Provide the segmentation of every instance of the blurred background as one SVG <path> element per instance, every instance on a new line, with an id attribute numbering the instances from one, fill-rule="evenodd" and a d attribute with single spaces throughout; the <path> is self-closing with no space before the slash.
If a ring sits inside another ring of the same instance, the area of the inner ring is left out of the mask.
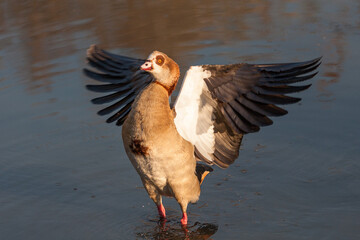
<path id="1" fill-rule="evenodd" d="M 334 1 L 317 0 L 231 1 L 115 1 L 111 0 L 95 1 L 8 1 L 0 1 L 0 239 L 185 239 L 337 239 L 359 239 L 360 235 L 360 114 L 359 110 L 360 68 L 360 2 L 356 0 Z M 180 65 L 182 78 L 189 66 L 198 64 L 265 63 L 303 61 L 323 56 L 319 74 L 312 80 L 313 85 L 308 91 L 293 95 L 304 99 L 300 103 L 285 107 L 290 114 L 274 120 L 274 125 L 263 129 L 258 133 L 245 136 L 239 158 L 229 169 L 217 169 L 205 179 L 199 203 L 189 206 L 189 221 L 188 233 L 180 227 L 181 212 L 175 200 L 164 199 L 169 218 L 166 223 L 159 223 L 156 208 L 143 188 L 140 179 L 127 158 L 122 145 L 121 128 L 105 122 L 105 118 L 95 115 L 101 107 L 91 105 L 90 100 L 98 95 L 86 90 L 84 84 L 94 83 L 81 73 L 86 64 L 86 49 L 92 44 L 118 54 L 141 58 L 145 58 L 154 50 L 163 51 Z"/>

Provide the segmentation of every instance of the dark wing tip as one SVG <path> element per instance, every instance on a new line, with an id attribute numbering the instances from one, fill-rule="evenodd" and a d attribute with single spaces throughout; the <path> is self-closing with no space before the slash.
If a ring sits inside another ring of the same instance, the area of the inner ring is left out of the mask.
<path id="1" fill-rule="evenodd" d="M 97 92 L 97 87 L 96 86 L 98 85 L 92 85 L 88 84 L 84 87 L 86 87 L 86 89 L 92 91 Z"/>
<path id="2" fill-rule="evenodd" d="M 88 90 L 101 93 L 112 92 L 110 94 L 92 99 L 91 102 L 95 104 L 102 104 L 117 101 L 111 105 L 99 111 L 98 110 L 98 115 L 107 115 L 117 110 L 119 110 L 105 121 L 108 123 L 116 121 L 116 125 L 122 125 L 131 109 L 133 101 L 137 94 L 149 84 L 153 81 L 153 77 L 149 74 L 137 73 L 137 71 L 143 62 L 144 60 L 119 55 L 104 51 L 93 44 L 86 50 L 87 58 L 87 63 L 89 67 L 82 70 L 85 76 L 100 82 L 111 83 L 109 84 L 89 84 L 85 86 Z"/>
<path id="3" fill-rule="evenodd" d="M 84 75 L 88 76 L 88 73 L 91 71 L 89 69 L 85 68 L 82 69 Z"/>
<path id="4" fill-rule="evenodd" d="M 314 71 L 321 63 L 320 61 L 322 57 L 319 57 L 308 61 L 298 62 L 285 63 L 265 64 L 255 64 L 251 66 L 253 66 L 259 70 L 265 77 L 279 78 L 292 77 L 298 76 Z"/>
<path id="5" fill-rule="evenodd" d="M 322 58 L 324 56 L 319 56 L 321 57 L 318 57 L 308 61 L 310 64 L 311 62 L 311 66 L 312 65 L 319 62 Z"/>

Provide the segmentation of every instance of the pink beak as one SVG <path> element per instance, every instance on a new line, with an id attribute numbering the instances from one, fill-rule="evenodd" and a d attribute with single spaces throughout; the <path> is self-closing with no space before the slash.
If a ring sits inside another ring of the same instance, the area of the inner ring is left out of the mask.
<path id="1" fill-rule="evenodd" d="M 152 66 L 152 64 L 150 60 L 148 60 L 142 65 L 141 65 L 140 69 L 145 71 L 149 71 L 153 69 Z"/>

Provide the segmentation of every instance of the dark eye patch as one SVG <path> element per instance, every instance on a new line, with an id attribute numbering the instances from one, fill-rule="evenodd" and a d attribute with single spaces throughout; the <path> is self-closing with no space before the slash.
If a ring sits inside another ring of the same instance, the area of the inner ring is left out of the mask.
<path id="1" fill-rule="evenodd" d="M 162 66 L 164 64 L 165 60 L 165 59 L 162 55 L 158 55 L 157 57 L 156 55 L 156 64 L 160 66 Z"/>

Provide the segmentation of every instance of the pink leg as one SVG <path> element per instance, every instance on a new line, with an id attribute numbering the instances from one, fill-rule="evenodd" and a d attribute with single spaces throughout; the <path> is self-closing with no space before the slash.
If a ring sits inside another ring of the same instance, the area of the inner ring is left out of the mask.
<path id="1" fill-rule="evenodd" d="M 158 211 L 160 218 L 166 218 L 166 215 L 164 206 L 161 204 L 159 205 L 157 205 Z"/>
<path id="2" fill-rule="evenodd" d="M 188 218 L 187 217 L 187 213 L 185 212 L 184 211 L 183 216 L 181 220 L 181 224 L 183 225 L 187 225 Z"/>

